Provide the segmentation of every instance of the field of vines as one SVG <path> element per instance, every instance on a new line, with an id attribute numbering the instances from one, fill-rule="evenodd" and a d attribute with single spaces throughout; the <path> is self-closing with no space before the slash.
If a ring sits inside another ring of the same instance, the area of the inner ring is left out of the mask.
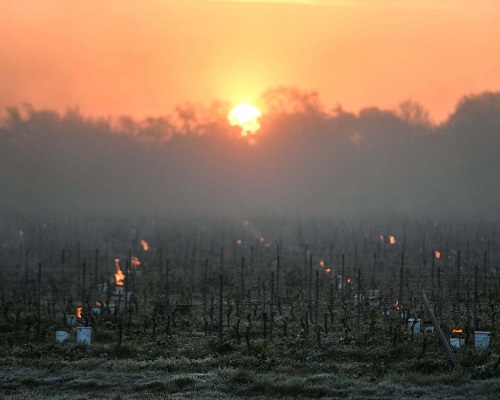
<path id="1" fill-rule="evenodd" d="M 154 398 L 438 398 L 443 399 L 500 398 L 500 343 L 498 333 L 500 305 L 500 235 L 492 222 L 390 219 L 375 223 L 277 217 L 243 218 L 177 218 L 75 219 L 4 219 L 0 231 L 0 398 L 110 398 L 121 399 Z M 488 341 L 477 345 L 476 332 L 487 332 Z M 448 350 L 439 336 L 441 330 L 447 344 L 456 339 Z M 427 299 L 432 313 L 424 306 Z"/>

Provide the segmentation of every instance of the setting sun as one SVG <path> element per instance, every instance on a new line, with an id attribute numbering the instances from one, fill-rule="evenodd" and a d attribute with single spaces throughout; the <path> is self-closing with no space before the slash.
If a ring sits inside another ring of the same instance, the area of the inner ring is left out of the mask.
<path id="1" fill-rule="evenodd" d="M 248 104 L 240 104 L 233 108 L 230 112 L 228 116 L 228 120 L 231 126 L 238 126 L 242 128 L 241 135 L 246 137 L 249 133 L 254 135 L 260 128 L 259 118 L 261 117 L 261 112 L 257 108 L 252 105 Z"/>

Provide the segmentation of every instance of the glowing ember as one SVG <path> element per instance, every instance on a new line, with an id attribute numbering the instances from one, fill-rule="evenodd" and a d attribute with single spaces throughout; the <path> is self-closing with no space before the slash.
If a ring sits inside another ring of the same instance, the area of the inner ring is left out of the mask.
<path id="1" fill-rule="evenodd" d="M 124 284 L 125 277 L 126 277 L 121 270 L 119 263 L 120 260 L 118 258 L 114 260 L 116 268 L 115 278 L 115 282 L 117 286 L 123 286 Z"/>
<path id="2" fill-rule="evenodd" d="M 76 310 L 76 317 L 80 319 L 81 317 L 82 319 L 82 307 L 78 307 Z"/>
<path id="3" fill-rule="evenodd" d="M 434 255 L 436 259 L 440 259 L 441 255 L 442 254 L 438 251 L 436 251 L 435 250 Z"/>
<path id="4" fill-rule="evenodd" d="M 348 285 L 349 284 L 351 284 L 351 280 L 349 277 L 347 280 Z"/>
<path id="5" fill-rule="evenodd" d="M 454 329 L 453 328 L 452 333 L 463 333 L 463 330 L 461 329 Z"/>
<path id="6" fill-rule="evenodd" d="M 319 262 L 321 268 L 324 268 L 325 266 L 325 264 L 323 260 L 321 260 L 320 263 Z"/>
<path id="7" fill-rule="evenodd" d="M 325 271 L 326 273 L 330 273 L 331 271 L 330 267 L 329 269 L 328 267 Z"/>
<path id="8" fill-rule="evenodd" d="M 138 267 L 141 263 L 137 257 L 133 256 L 131 258 L 131 266 L 136 267 Z"/>
<path id="9" fill-rule="evenodd" d="M 390 235 L 389 237 L 389 241 L 391 245 L 392 245 L 396 244 L 396 240 L 394 236 Z"/>
<path id="10" fill-rule="evenodd" d="M 149 250 L 149 246 L 147 242 L 145 240 L 141 240 L 140 243 L 142 247 L 142 248 L 144 251 L 148 251 Z"/>

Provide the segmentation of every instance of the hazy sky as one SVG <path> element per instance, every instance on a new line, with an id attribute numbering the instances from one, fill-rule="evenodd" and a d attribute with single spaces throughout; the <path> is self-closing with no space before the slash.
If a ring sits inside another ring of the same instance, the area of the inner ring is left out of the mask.
<path id="1" fill-rule="evenodd" d="M 150 0 L 146 1 L 102 0 L 71 1 L 63 0 L 0 0 L 0 108 L 29 101 L 36 107 L 62 109 L 78 106 L 85 114 L 148 116 L 168 113 L 176 105 L 187 101 L 206 103 L 218 98 L 232 102 L 252 102 L 266 89 L 279 86 L 293 86 L 305 90 L 317 90 L 327 109 L 340 104 L 347 110 L 356 111 L 365 106 L 395 108 L 400 101 L 410 97 L 429 108 L 434 119 L 441 120 L 452 111 L 459 98 L 465 94 L 487 90 L 500 90 L 500 2 L 496 0 L 421 0 L 417 1 L 391 0 L 272 0 L 221 1 L 209 0 Z"/>

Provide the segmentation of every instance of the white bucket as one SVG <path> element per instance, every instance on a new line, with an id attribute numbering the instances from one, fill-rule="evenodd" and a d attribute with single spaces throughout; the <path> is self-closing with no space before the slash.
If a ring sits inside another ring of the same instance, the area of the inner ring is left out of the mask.
<path id="1" fill-rule="evenodd" d="M 465 339 L 459 338 L 450 338 L 450 345 L 457 348 L 461 348 L 465 343 Z"/>
<path id="2" fill-rule="evenodd" d="M 408 321 L 408 331 L 411 332 L 412 332 L 412 326 L 413 328 L 413 333 L 420 333 L 420 319 L 417 319 L 417 320 L 414 325 L 415 318 L 409 318 Z"/>
<path id="3" fill-rule="evenodd" d="M 66 315 L 66 322 L 68 326 L 76 326 L 78 324 L 78 320 L 76 316 L 77 315 Z"/>
<path id="4" fill-rule="evenodd" d="M 484 331 L 475 331 L 475 347 L 476 349 L 481 348 L 485 348 L 489 347 L 490 337 L 490 332 Z"/>
<path id="5" fill-rule="evenodd" d="M 77 338 L 77 343 L 82 343 L 91 344 L 92 328 L 90 327 L 78 327 L 76 328 Z"/>
<path id="6" fill-rule="evenodd" d="M 68 341 L 70 340 L 70 336 L 69 332 L 65 331 L 56 331 L 56 338 L 57 342 L 61 342 Z"/>

